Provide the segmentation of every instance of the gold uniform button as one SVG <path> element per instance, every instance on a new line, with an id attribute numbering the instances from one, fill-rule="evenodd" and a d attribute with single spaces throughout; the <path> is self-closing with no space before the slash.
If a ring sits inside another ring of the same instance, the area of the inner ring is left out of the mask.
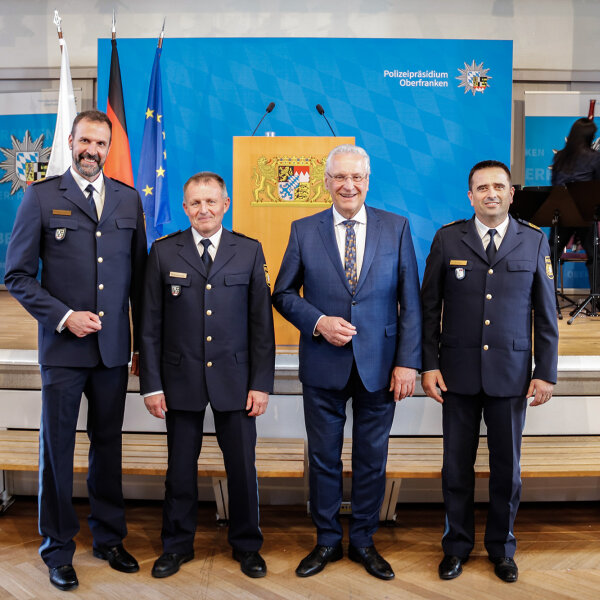
<path id="1" fill-rule="evenodd" d="M 104 285 L 103 284 L 99 284 L 98 287 L 99 290 L 103 290 L 104 289 Z"/>
<path id="2" fill-rule="evenodd" d="M 485 320 L 485 322 L 484 322 L 486 326 L 489 326 L 490 324 L 490 320 Z"/>
<path id="3" fill-rule="evenodd" d="M 96 237 L 101 237 L 102 233 L 101 231 L 96 231 Z"/>
<path id="4" fill-rule="evenodd" d="M 206 312 L 207 315 L 210 316 L 212 315 L 212 310 L 208 309 Z"/>
<path id="5" fill-rule="evenodd" d="M 211 342 L 212 340 L 212 336 L 207 336 L 206 339 L 207 342 Z"/>
<path id="6" fill-rule="evenodd" d="M 100 311 L 98 314 L 99 317 L 103 317 L 105 313 L 103 312 L 105 311 Z"/>
<path id="7" fill-rule="evenodd" d="M 98 263 L 102 263 L 103 262 L 103 258 L 102 257 L 98 257 L 97 261 Z"/>
<path id="8" fill-rule="evenodd" d="M 213 363 L 209 361 L 209 362 L 206 363 L 206 366 L 209 367 L 209 368 L 213 366 Z"/>
<path id="9" fill-rule="evenodd" d="M 491 294 L 487 294 L 486 297 L 486 299 L 490 300 L 492 299 L 492 295 Z"/>
<path id="10" fill-rule="evenodd" d="M 486 352 L 487 351 L 489 347 L 487 346 L 489 345 L 484 345 L 483 348 Z"/>
<path id="11" fill-rule="evenodd" d="M 494 273 L 493 269 L 491 267 L 488 271 L 488 275 L 489 273 L 490 275 Z"/>
<path id="12" fill-rule="evenodd" d="M 212 285 L 211 284 L 207 284 L 206 287 L 207 291 L 208 290 L 212 289 Z"/>

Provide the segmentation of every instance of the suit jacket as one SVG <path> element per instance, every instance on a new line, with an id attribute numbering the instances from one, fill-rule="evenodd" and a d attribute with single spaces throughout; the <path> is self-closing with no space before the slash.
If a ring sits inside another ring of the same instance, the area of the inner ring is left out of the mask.
<path id="1" fill-rule="evenodd" d="M 18 210 L 7 254 L 5 284 L 12 295 L 35 317 L 39 324 L 38 350 L 40 364 L 50 366 L 93 367 L 101 360 L 107 368 L 129 363 L 131 351 L 129 309 L 131 302 L 135 348 L 137 344 L 140 296 L 146 257 L 146 239 L 142 208 L 138 192 L 128 186 L 105 176 L 105 203 L 99 223 L 88 201 L 68 171 L 61 176 L 48 178 L 29 187 Z M 60 334 L 55 329 L 69 309 L 101 313 L 102 330 L 79 339 L 65 328 Z M 41 284 L 36 278 L 40 259 L 42 263 Z"/>
<path id="2" fill-rule="evenodd" d="M 535 366 L 533 377 L 556 383 L 558 333 L 549 246 L 545 235 L 538 229 L 509 217 L 509 226 L 491 265 L 488 260 L 473 219 L 447 225 L 436 232 L 427 261 L 422 288 L 423 319 L 423 370 L 440 369 L 449 391 L 465 394 L 478 394 L 481 389 L 490 396 L 516 396 L 525 394 L 531 378 L 532 320 L 533 315 Z"/>
<path id="3" fill-rule="evenodd" d="M 417 265 L 408 222 L 404 217 L 366 206 L 367 217 L 365 251 L 359 280 L 353 296 L 346 278 L 335 237 L 332 208 L 293 222 L 288 244 L 274 289 L 273 300 L 276 309 L 300 330 L 300 380 L 307 385 L 329 389 L 341 389 L 346 385 L 354 360 L 363 383 L 368 391 L 375 391 L 389 385 L 391 372 L 395 365 L 419 369 L 421 365 L 421 319 Z M 332 346 L 320 336 L 313 336 L 314 326 L 321 315 L 342 317 L 357 327 L 357 333 L 345 347 Z"/>
<path id="4" fill-rule="evenodd" d="M 203 410 L 208 402 L 218 411 L 244 410 L 249 389 L 271 393 L 273 388 L 275 347 L 270 291 L 266 278 L 266 265 L 260 242 L 223 229 L 217 253 L 208 276 L 195 244 L 191 228 L 154 242 L 149 257 L 144 288 L 141 346 L 141 394 L 164 390 L 168 408 L 183 410 Z"/>

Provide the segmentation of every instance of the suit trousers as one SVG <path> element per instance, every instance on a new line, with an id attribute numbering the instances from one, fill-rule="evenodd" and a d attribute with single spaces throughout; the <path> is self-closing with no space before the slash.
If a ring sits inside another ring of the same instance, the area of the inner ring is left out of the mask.
<path id="1" fill-rule="evenodd" d="M 489 482 L 489 504 L 484 544 L 490 557 L 513 557 L 516 549 L 516 541 L 513 530 L 521 494 L 520 463 L 521 444 L 527 404 L 525 397 L 492 397 L 482 393 L 475 395 L 464 395 L 448 392 L 443 392 L 443 453 L 442 486 L 446 512 L 446 524 L 442 542 L 444 554 L 467 557 L 474 546 L 474 465 L 479 442 L 480 426 L 482 413 L 487 427 L 487 441 L 489 452 L 490 477 Z"/>
<path id="2" fill-rule="evenodd" d="M 303 385 L 304 411 L 308 442 L 310 497 L 310 507 L 313 521 L 317 529 L 317 544 L 333 546 L 342 541 L 342 528 L 339 518 L 343 487 L 341 452 L 343 443 L 347 401 L 352 398 L 353 421 L 352 442 L 352 486 L 351 499 L 352 511 L 349 534 L 351 544 L 357 547 L 372 546 L 372 538 L 378 527 L 379 513 L 385 492 L 386 468 L 389 435 L 395 411 L 395 402 L 387 387 L 372 393 L 365 389 L 354 363 L 347 385 L 339 391 Z"/>
<path id="3" fill-rule="evenodd" d="M 183 554 L 192 552 L 197 524 L 198 500 L 198 461 L 202 444 L 205 411 L 187 411 L 170 409 L 166 413 L 168 448 L 168 467 L 165 485 L 165 499 L 163 509 L 163 524 L 161 536 L 164 552 Z M 230 524 L 227 538 L 233 548 L 242 551 L 257 551 L 261 548 L 263 539 L 259 524 L 258 489 L 255 462 L 256 430 L 255 417 L 248 417 L 246 410 L 223 412 L 213 410 L 217 440 L 223 454 L 228 484 Z"/>
<path id="4" fill-rule="evenodd" d="M 50 568 L 72 563 L 75 547 L 74 537 L 79 530 L 79 523 L 72 504 L 73 482 L 73 459 L 76 429 L 82 393 L 88 401 L 87 433 L 90 441 L 88 477 L 87 482 L 90 506 L 88 521 L 93 537 L 95 547 L 100 545 L 113 546 L 121 543 L 127 533 L 121 481 L 121 440 L 128 371 L 127 365 L 110 368 L 101 365 L 91 368 L 41 367 L 42 385 L 42 409 L 40 435 L 39 487 L 39 530 L 43 538 L 39 554 Z"/>

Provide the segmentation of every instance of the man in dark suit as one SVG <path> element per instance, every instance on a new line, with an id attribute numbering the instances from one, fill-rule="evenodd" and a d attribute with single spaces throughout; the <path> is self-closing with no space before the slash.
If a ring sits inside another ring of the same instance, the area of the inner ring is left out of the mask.
<path id="1" fill-rule="evenodd" d="M 363 564 L 369 573 L 381 579 L 393 579 L 394 571 L 373 546 L 373 536 L 378 526 L 380 508 L 384 496 L 388 438 L 397 401 L 414 393 L 416 371 L 421 365 L 421 321 L 417 267 L 408 221 L 403 217 L 364 205 L 369 185 L 369 157 L 362 148 L 346 144 L 333 149 L 327 160 L 325 182 L 333 201 L 333 208 L 292 223 L 290 237 L 272 297 L 277 310 L 300 330 L 299 377 L 303 384 L 304 411 L 308 442 L 310 477 L 310 508 L 317 531 L 317 545 L 299 565 L 295 573 L 303 578 L 320 572 L 326 564 L 342 558 L 342 528 L 338 517 L 342 498 L 342 472 L 341 455 L 347 400 L 353 399 L 353 466 L 349 558 Z"/>
<path id="2" fill-rule="evenodd" d="M 73 157 L 71 167 L 61 176 L 48 178 L 29 187 L 19 208 L 7 254 L 6 287 L 39 322 L 38 346 L 42 380 L 42 410 L 40 440 L 39 528 L 43 538 L 40 554 L 49 568 L 51 583 L 62 590 L 74 589 L 78 583 L 72 563 L 79 523 L 72 504 L 73 454 L 81 394 L 88 398 L 87 430 L 90 441 L 88 488 L 91 512 L 88 521 L 94 537 L 94 556 L 108 560 L 111 567 L 124 572 L 136 572 L 139 568 L 137 562 L 121 545 L 127 533 L 121 484 L 121 436 L 131 347 L 129 316 L 130 303 L 132 309 L 135 350 L 141 289 L 146 255 L 146 241 L 141 201 L 133 188 L 104 176 L 101 171 L 109 149 L 111 138 L 111 122 L 105 113 L 87 110 L 75 118 L 69 142 Z M 42 262 L 41 283 L 36 280 L 40 258 Z"/>
<path id="3" fill-rule="evenodd" d="M 259 552 L 263 540 L 259 525 L 258 493 L 255 463 L 256 417 L 264 413 L 273 387 L 275 346 L 268 274 L 260 242 L 222 228 L 222 220 L 231 203 L 223 180 L 218 174 L 203 172 L 192 176 L 185 185 L 183 207 L 191 223 L 190 228 L 158 240 L 153 244 L 148 262 L 144 291 L 141 352 L 141 391 L 150 414 L 166 420 L 169 455 L 162 528 L 163 553 L 154 564 L 151 575 L 160 578 L 170 576 L 194 556 L 193 545 L 197 519 L 197 464 L 202 442 L 205 408 L 210 403 L 214 417 L 217 439 L 223 453 L 228 482 L 230 521 L 228 540 L 233 548 L 233 558 L 241 562 L 241 570 L 250 577 L 264 577 L 267 567 Z"/>
<path id="4" fill-rule="evenodd" d="M 446 513 L 446 526 L 442 542 L 444 558 L 439 566 L 439 575 L 444 580 L 459 576 L 474 544 L 474 463 L 479 441 L 481 414 L 487 424 L 487 440 L 490 456 L 489 509 L 484 543 L 498 577 L 507 582 L 517 581 L 518 570 L 513 558 L 516 544 L 513 528 L 521 493 L 520 466 L 521 437 L 525 421 L 526 398 L 533 396 L 532 407 L 550 400 L 556 379 L 558 335 L 549 247 L 546 238 L 536 226 L 514 220 L 508 213 L 514 192 L 509 169 L 499 161 L 484 161 L 474 166 L 470 173 L 468 195 L 475 212 L 474 218 L 449 224 L 436 232 L 427 262 L 422 289 L 423 323 L 423 365 L 422 386 L 427 395 L 443 404 L 444 455 L 442 481 Z M 534 335 L 535 369 L 532 374 L 532 311 Z"/>

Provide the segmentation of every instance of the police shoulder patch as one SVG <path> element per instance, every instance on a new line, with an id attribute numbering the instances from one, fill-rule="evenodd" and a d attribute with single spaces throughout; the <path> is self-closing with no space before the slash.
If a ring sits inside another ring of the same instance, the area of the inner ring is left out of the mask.
<path id="1" fill-rule="evenodd" d="M 466 219 L 460 219 L 446 224 L 441 227 L 444 228 L 454 225 L 462 223 L 464 223 L 468 220 Z"/>

